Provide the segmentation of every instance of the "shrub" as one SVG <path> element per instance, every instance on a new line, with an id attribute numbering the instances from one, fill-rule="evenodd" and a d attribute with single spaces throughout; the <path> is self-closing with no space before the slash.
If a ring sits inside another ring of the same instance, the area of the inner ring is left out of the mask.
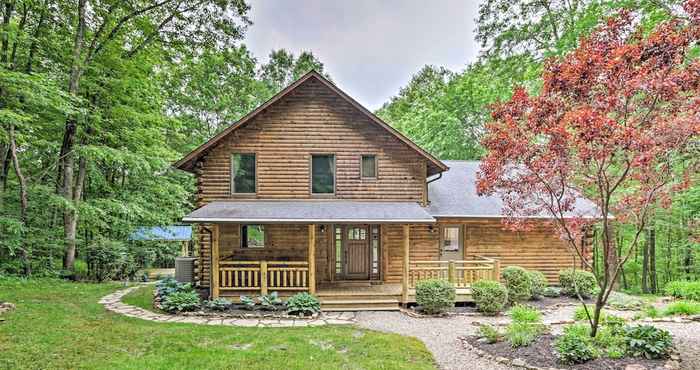
<path id="1" fill-rule="evenodd" d="M 85 258 L 87 266 L 87 274 L 90 279 L 100 282 L 108 280 L 115 280 L 133 278 L 139 268 L 124 243 L 103 239 L 98 239 L 86 246 L 85 253 Z"/>
<path id="2" fill-rule="evenodd" d="M 497 328 L 488 324 L 484 324 L 479 326 L 478 332 L 480 337 L 485 339 L 487 343 L 495 343 L 501 340 L 503 336 L 498 330 Z"/>
<path id="3" fill-rule="evenodd" d="M 180 283 L 172 277 L 169 277 L 162 280 L 159 280 L 156 284 L 156 293 L 162 298 L 160 299 L 165 299 L 169 295 L 173 293 L 180 292 L 192 292 L 195 290 L 190 283 Z"/>
<path id="4" fill-rule="evenodd" d="M 263 310 L 273 311 L 278 309 L 282 305 L 282 301 L 279 297 L 277 292 L 273 292 L 269 294 L 258 296 L 258 301 Z"/>
<path id="5" fill-rule="evenodd" d="M 667 284 L 664 290 L 665 294 L 677 298 L 683 299 L 696 300 L 700 301 L 700 281 L 673 281 L 668 283 Z"/>
<path id="6" fill-rule="evenodd" d="M 302 292 L 294 295 L 289 298 L 286 303 L 287 312 L 290 314 L 300 315 L 304 316 L 307 315 L 311 315 L 315 313 L 320 312 L 320 303 L 318 299 L 314 296 L 306 292 Z"/>
<path id="7" fill-rule="evenodd" d="M 641 309 L 644 305 L 644 301 L 642 299 L 624 293 L 618 292 L 612 292 L 609 297 L 606 304 L 611 307 L 621 310 L 637 310 Z"/>
<path id="8" fill-rule="evenodd" d="M 508 297 L 511 302 L 517 302 L 529 300 L 532 296 L 532 283 L 530 275 L 524 268 L 517 266 L 509 266 L 502 270 L 502 277 L 508 292 Z"/>
<path id="9" fill-rule="evenodd" d="M 556 298 L 561 296 L 561 288 L 555 287 L 547 287 L 543 290 L 542 294 L 543 296 L 552 298 Z"/>
<path id="10" fill-rule="evenodd" d="M 192 291 L 180 291 L 169 294 L 165 298 L 161 304 L 163 310 L 173 313 L 175 312 L 192 311 L 196 310 L 200 304 L 200 297 L 196 292 Z"/>
<path id="11" fill-rule="evenodd" d="M 563 294 L 575 297 L 577 296 L 577 291 L 584 299 L 592 296 L 595 291 L 596 285 L 595 275 L 587 271 L 569 269 L 560 271 L 559 275 L 559 279 Z"/>
<path id="12" fill-rule="evenodd" d="M 240 298 L 241 303 L 244 305 L 245 309 L 251 310 L 255 310 L 256 302 L 254 298 L 245 295 L 241 295 Z"/>
<path id="13" fill-rule="evenodd" d="M 494 315 L 502 311 L 508 300 L 508 292 L 504 285 L 496 281 L 484 280 L 480 280 L 471 285 L 472 292 L 472 296 L 479 311 L 488 315 Z"/>
<path id="14" fill-rule="evenodd" d="M 651 305 L 647 305 L 649 306 L 644 307 L 643 311 L 645 316 L 651 318 L 656 318 L 660 316 L 660 314 L 658 310 L 655 306 Z"/>
<path id="15" fill-rule="evenodd" d="M 537 299 L 541 298 L 544 294 L 544 290 L 546 289 L 548 284 L 547 280 L 545 276 L 542 272 L 534 270 L 528 271 L 531 282 L 531 294 L 532 298 Z"/>
<path id="16" fill-rule="evenodd" d="M 456 296 L 456 291 L 453 285 L 445 280 L 430 279 L 419 281 L 416 285 L 416 303 L 421 306 L 424 311 L 429 314 L 438 314 L 446 312 L 450 308 L 454 307 L 454 304 Z"/>
<path id="17" fill-rule="evenodd" d="M 217 311 L 224 311 L 228 309 L 231 305 L 231 302 L 224 298 L 219 297 L 212 300 L 206 301 L 205 300 L 204 306 L 212 310 Z"/>
<path id="18" fill-rule="evenodd" d="M 665 358 L 668 354 L 672 345 L 672 337 L 668 331 L 649 325 L 641 325 L 633 327 L 629 326 L 624 329 L 624 336 L 627 348 L 629 354 L 636 357 L 644 357 L 648 359 L 654 359 Z"/>
<path id="19" fill-rule="evenodd" d="M 571 325 L 564 328 L 564 334 L 562 335 L 556 340 L 555 345 L 560 361 L 567 364 L 574 364 L 583 363 L 593 359 L 597 355 L 591 342 L 591 338 L 588 334 L 588 327 L 581 325 Z"/>
<path id="20" fill-rule="evenodd" d="M 516 305 L 510 309 L 509 313 L 511 318 L 514 322 L 527 323 L 537 323 L 542 321 L 542 317 L 541 312 L 536 309 L 532 308 L 522 305 Z"/>
<path id="21" fill-rule="evenodd" d="M 695 315 L 700 314 L 700 303 L 691 301 L 678 301 L 672 303 L 665 308 L 663 315 L 667 316 L 678 315 Z"/>
<path id="22" fill-rule="evenodd" d="M 534 342 L 537 337 L 545 331 L 545 327 L 542 322 L 542 315 L 537 309 L 531 308 L 521 305 L 516 305 L 509 311 L 512 321 L 506 329 L 506 337 L 513 347 L 526 346 Z"/>

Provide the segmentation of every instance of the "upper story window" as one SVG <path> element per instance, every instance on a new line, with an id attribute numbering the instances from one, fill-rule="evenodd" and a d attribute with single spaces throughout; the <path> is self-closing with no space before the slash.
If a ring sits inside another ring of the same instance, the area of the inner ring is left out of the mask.
<path id="1" fill-rule="evenodd" d="M 311 190 L 312 194 L 333 194 L 335 191 L 335 156 L 332 154 L 324 154 L 322 155 L 312 155 L 311 168 Z"/>
<path id="2" fill-rule="evenodd" d="M 231 193 L 238 194 L 249 194 L 256 193 L 256 158 L 254 153 L 233 153 L 231 160 Z"/>
<path id="3" fill-rule="evenodd" d="M 373 179 L 377 177 L 377 161 L 375 155 L 361 155 L 361 178 L 366 179 Z"/>

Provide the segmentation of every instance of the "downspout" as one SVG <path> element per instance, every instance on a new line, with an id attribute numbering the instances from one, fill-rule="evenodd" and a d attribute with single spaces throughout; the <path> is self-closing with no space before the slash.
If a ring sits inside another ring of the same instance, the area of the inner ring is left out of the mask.
<path id="1" fill-rule="evenodd" d="M 429 197 L 428 185 L 433 182 L 438 180 L 442 178 L 442 172 L 440 172 L 437 176 L 432 179 L 426 180 L 426 202 L 425 206 L 428 206 L 430 203 L 428 196 Z"/>
<path id="2" fill-rule="evenodd" d="M 210 246 L 210 253 L 209 251 L 210 259 L 210 265 L 209 288 L 209 293 L 211 296 L 212 282 L 212 275 L 213 273 L 211 268 L 213 264 L 213 262 L 211 250 L 211 245 L 213 237 L 213 231 L 207 227 L 205 226 L 201 226 L 201 230 L 202 229 L 209 234 Z M 203 270 L 203 266 L 199 266 L 201 267 L 199 268 Z M 201 253 L 201 248 L 200 251 Z"/>

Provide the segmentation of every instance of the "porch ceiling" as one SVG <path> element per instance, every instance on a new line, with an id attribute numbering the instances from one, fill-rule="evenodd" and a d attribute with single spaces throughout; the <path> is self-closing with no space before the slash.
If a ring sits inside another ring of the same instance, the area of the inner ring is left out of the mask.
<path id="1" fill-rule="evenodd" d="M 411 202 L 355 201 L 327 201 L 321 200 L 315 201 L 251 201 L 216 201 L 199 208 L 183 218 L 183 222 L 240 223 L 373 223 L 377 224 L 386 223 L 434 223 L 435 219 L 422 207 L 417 203 Z"/>

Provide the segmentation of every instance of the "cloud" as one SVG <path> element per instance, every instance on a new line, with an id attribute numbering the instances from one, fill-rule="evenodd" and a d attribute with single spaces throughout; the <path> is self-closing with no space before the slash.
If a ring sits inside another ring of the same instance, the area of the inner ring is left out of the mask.
<path id="1" fill-rule="evenodd" d="M 326 1 L 322 0 L 287 1 L 283 0 L 252 0 L 251 18 L 254 23 L 249 30 L 245 41 L 256 57 L 264 61 L 272 49 L 284 48 L 298 54 L 301 50 L 310 50 L 321 60 L 337 85 L 371 110 L 377 109 L 410 80 L 411 76 L 425 64 L 435 64 L 455 70 L 461 69 L 476 58 L 479 49 L 473 35 L 478 6 L 478 2 L 470 0 L 407 1 L 389 0 Z"/>

